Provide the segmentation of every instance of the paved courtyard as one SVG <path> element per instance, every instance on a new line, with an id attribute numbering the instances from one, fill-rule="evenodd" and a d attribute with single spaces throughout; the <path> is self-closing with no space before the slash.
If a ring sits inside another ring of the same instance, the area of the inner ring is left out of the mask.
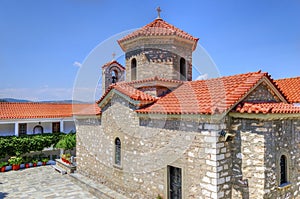
<path id="1" fill-rule="evenodd" d="M 43 199 L 50 199 L 54 198 L 61 199 L 95 199 L 97 198 L 87 191 L 83 190 L 79 185 L 73 183 L 68 175 L 62 175 L 54 170 L 51 166 L 42 166 L 40 167 L 30 168 L 17 171 L 11 171 L 3 173 L 0 173 L 0 199 L 8 199 L 12 198 L 16 199 L 20 198 L 29 199 L 36 198 Z"/>

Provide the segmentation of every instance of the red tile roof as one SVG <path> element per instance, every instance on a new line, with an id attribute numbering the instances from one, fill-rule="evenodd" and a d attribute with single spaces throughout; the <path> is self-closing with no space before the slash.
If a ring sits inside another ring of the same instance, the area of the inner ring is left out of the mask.
<path id="1" fill-rule="evenodd" d="M 4 102 L 0 102 L 0 119 L 4 120 L 7 119 L 21 119 L 44 118 L 52 118 L 71 117 L 75 114 L 80 115 L 89 115 L 100 114 L 100 108 L 95 104 L 76 104 L 72 105 L 72 104 L 49 103 L 22 103 Z"/>
<path id="2" fill-rule="evenodd" d="M 166 36 L 175 35 L 182 38 L 193 41 L 194 41 L 196 44 L 199 39 L 194 37 L 180 29 L 166 22 L 162 19 L 161 18 L 157 18 L 152 22 L 148 24 L 136 31 L 135 31 L 117 41 L 120 44 L 125 41 L 138 37 L 143 36 Z"/>
<path id="3" fill-rule="evenodd" d="M 278 113 L 276 114 L 283 113 L 300 113 L 300 107 L 292 104 L 282 103 L 243 103 L 245 104 L 240 104 L 236 107 L 235 111 L 241 113 L 257 113 L 255 114 L 261 113 L 265 114 L 270 113 Z"/>
<path id="4" fill-rule="evenodd" d="M 295 77 L 293 78 L 288 78 L 276 80 L 275 81 L 278 86 L 282 92 L 286 95 L 287 99 L 290 103 L 300 103 L 300 77 Z"/>
<path id="5" fill-rule="evenodd" d="M 110 66 L 114 64 L 119 68 L 121 69 L 119 70 L 125 70 L 125 67 L 118 62 L 119 61 L 113 60 L 103 65 L 102 68 L 104 68 L 108 66 Z"/>
<path id="6" fill-rule="evenodd" d="M 119 83 L 113 84 L 109 86 L 109 87 L 101 98 L 101 99 L 96 102 L 98 104 L 102 102 L 105 98 L 112 90 L 116 90 L 132 99 L 132 100 L 141 101 L 141 105 L 146 104 L 150 102 L 153 102 L 157 100 L 158 99 L 148 94 L 138 90 L 131 86 L 125 83 L 121 82 Z"/>
<path id="7" fill-rule="evenodd" d="M 246 93 L 264 77 L 265 77 L 272 81 L 270 77 L 267 73 L 261 73 L 260 71 L 251 73 L 237 75 L 212 79 L 206 80 L 201 80 L 189 82 L 185 82 L 180 86 L 172 92 L 161 98 L 156 102 L 148 107 L 137 110 L 138 113 L 147 113 L 170 114 L 213 114 L 219 112 L 223 112 L 227 110 L 241 100 Z"/>
<path id="8" fill-rule="evenodd" d="M 140 80 L 136 80 L 128 82 L 120 82 L 120 84 L 125 85 L 133 85 L 145 83 L 154 82 L 159 82 L 172 83 L 177 84 L 179 85 L 183 83 L 183 81 L 177 80 L 167 79 L 156 76 L 153 77 Z"/>

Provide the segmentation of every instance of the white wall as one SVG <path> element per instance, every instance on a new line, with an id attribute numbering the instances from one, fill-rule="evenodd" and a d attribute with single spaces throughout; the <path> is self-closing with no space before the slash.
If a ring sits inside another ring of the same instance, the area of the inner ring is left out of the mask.
<path id="1" fill-rule="evenodd" d="M 35 126 L 42 126 L 43 128 L 43 133 L 52 133 L 52 123 L 54 122 L 58 122 L 62 121 L 60 119 L 54 120 L 56 119 L 52 119 L 49 121 L 44 121 L 37 119 L 37 121 L 29 121 L 25 120 L 13 121 L 7 121 L 7 123 L 4 123 L 4 121 L 1 121 L 0 126 L 0 136 L 16 135 L 15 134 L 15 122 L 22 123 L 26 123 L 27 125 L 27 134 L 34 134 L 34 130 L 33 132 Z M 64 127 L 63 132 L 66 133 L 70 133 L 68 132 L 73 131 L 75 132 L 76 130 L 74 121 L 64 121 L 63 124 Z M 71 118 L 67 119 L 70 120 L 70 119 Z M 40 121 L 40 125 L 39 123 Z"/>
<path id="2" fill-rule="evenodd" d="M 15 129 L 14 123 L 9 123 L 11 124 L 0 124 L 0 136 L 9 136 L 14 135 L 14 127 Z"/>
<path id="3" fill-rule="evenodd" d="M 37 123 L 39 122 L 35 122 L 33 123 L 27 123 L 27 134 L 32 134 L 34 133 L 33 130 L 35 126 L 39 125 L 43 127 L 43 132 L 46 133 L 52 133 L 52 122 L 41 122 L 41 124 Z"/>
<path id="4" fill-rule="evenodd" d="M 67 133 L 68 133 L 72 130 L 74 132 L 76 132 L 75 124 L 74 121 L 65 121 L 64 124 L 64 132 Z"/>

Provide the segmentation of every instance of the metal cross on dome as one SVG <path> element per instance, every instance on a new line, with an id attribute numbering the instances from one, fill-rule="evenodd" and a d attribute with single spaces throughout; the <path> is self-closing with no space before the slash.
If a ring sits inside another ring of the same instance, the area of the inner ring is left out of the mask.
<path id="1" fill-rule="evenodd" d="M 112 59 L 115 60 L 116 53 L 114 51 L 112 54 Z"/>
<path id="2" fill-rule="evenodd" d="M 158 15 L 157 19 L 158 19 L 162 18 L 160 16 L 160 14 L 162 10 L 161 10 L 159 6 L 156 10 L 157 10 Z"/>

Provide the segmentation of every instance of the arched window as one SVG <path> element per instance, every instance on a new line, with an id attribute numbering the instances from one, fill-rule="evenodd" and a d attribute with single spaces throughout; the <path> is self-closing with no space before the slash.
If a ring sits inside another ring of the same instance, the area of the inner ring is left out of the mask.
<path id="1" fill-rule="evenodd" d="M 121 142 L 119 138 L 117 137 L 115 140 L 115 164 L 117 165 L 121 165 Z"/>
<path id="2" fill-rule="evenodd" d="M 280 159 L 280 183 L 281 185 L 288 182 L 287 179 L 287 159 L 285 155 L 282 155 Z"/>
<path id="3" fill-rule="evenodd" d="M 184 58 L 181 58 L 180 61 L 180 80 L 186 80 L 186 62 Z"/>
<path id="4" fill-rule="evenodd" d="M 112 83 L 116 83 L 117 81 L 118 74 L 116 70 L 112 70 L 111 73 Z"/>
<path id="5" fill-rule="evenodd" d="M 136 72 L 137 62 L 135 58 L 134 57 L 131 61 L 131 80 L 136 80 Z"/>
<path id="6" fill-rule="evenodd" d="M 43 134 L 43 127 L 39 125 L 38 125 L 34 127 L 33 132 L 35 134 Z"/>

